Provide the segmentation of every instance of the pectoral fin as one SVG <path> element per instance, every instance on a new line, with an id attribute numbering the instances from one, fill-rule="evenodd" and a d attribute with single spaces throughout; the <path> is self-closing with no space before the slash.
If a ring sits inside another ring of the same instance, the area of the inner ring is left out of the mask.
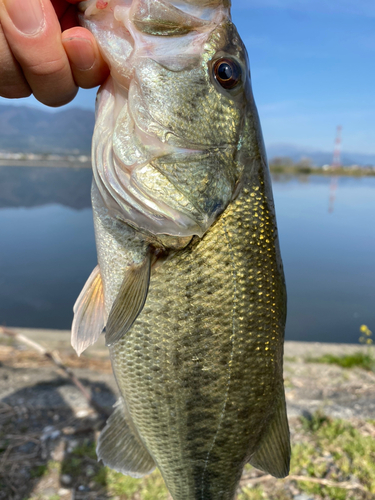
<path id="1" fill-rule="evenodd" d="M 88 279 L 75 304 L 73 309 L 74 313 L 74 317 L 72 326 L 71 341 L 72 346 L 76 351 L 79 357 L 84 350 L 97 341 L 103 330 L 105 321 L 104 314 L 104 301 L 102 281 L 99 268 L 97 265 Z"/>
<path id="2" fill-rule="evenodd" d="M 282 394 L 275 414 L 266 432 L 261 441 L 258 449 L 249 461 L 251 465 L 266 472 L 277 478 L 284 478 L 289 474 L 290 458 L 291 451 L 290 446 L 290 440 L 288 423 L 287 419 L 286 406 L 284 394 Z"/>
<path id="3" fill-rule="evenodd" d="M 123 398 L 120 398 L 115 406 L 115 410 L 108 420 L 106 425 L 100 434 L 96 451 L 98 458 L 102 460 L 104 464 L 117 471 L 130 476 L 138 478 L 150 473 L 155 468 L 155 464 L 152 458 L 142 442 L 140 437 L 134 425 Z"/>
<path id="4" fill-rule="evenodd" d="M 149 254 L 148 254 L 140 265 L 132 264 L 127 271 L 124 278 L 119 292 L 113 305 L 109 315 L 106 327 L 106 342 L 108 346 L 112 345 L 123 337 L 130 328 L 142 310 L 147 297 L 150 275 L 150 267 L 151 259 Z"/>

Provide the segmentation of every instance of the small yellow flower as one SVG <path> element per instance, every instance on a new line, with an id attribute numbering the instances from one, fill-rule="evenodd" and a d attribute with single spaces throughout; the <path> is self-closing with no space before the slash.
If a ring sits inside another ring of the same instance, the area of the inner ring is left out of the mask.
<path id="1" fill-rule="evenodd" d="M 371 346 L 374 344 L 374 340 L 371 338 L 372 334 L 372 331 L 366 326 L 368 325 L 361 325 L 360 330 L 361 333 L 365 335 L 361 335 L 359 339 L 359 342 L 364 345 Z M 370 347 L 367 348 L 370 349 Z M 372 346 L 371 349 L 373 349 Z"/>
<path id="2" fill-rule="evenodd" d="M 371 336 L 372 334 L 371 330 L 369 329 L 367 325 L 362 325 L 360 328 L 360 332 L 368 336 Z"/>

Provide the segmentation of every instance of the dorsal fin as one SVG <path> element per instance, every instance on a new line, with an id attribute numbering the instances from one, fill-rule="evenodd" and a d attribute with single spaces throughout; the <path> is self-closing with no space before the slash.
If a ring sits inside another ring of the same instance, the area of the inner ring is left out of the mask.
<path id="1" fill-rule="evenodd" d="M 286 477 L 289 473 L 291 449 L 290 446 L 290 439 L 285 400 L 284 391 L 282 391 L 282 395 L 279 396 L 279 402 L 275 414 L 268 427 L 263 437 L 257 450 L 249 461 L 251 465 L 275 477 L 280 478 Z"/>
<path id="2" fill-rule="evenodd" d="M 103 330 L 105 321 L 103 289 L 99 266 L 96 266 L 83 288 L 73 308 L 74 314 L 71 336 L 71 342 L 72 346 L 76 351 L 79 356 L 86 349 L 97 341 Z"/>
<path id="3" fill-rule="evenodd" d="M 149 252 L 140 264 L 132 264 L 128 269 L 125 275 L 119 292 L 114 302 L 108 318 L 106 329 L 106 344 L 109 346 L 120 340 L 131 327 L 143 308 L 147 295 L 149 286 L 151 258 Z"/>

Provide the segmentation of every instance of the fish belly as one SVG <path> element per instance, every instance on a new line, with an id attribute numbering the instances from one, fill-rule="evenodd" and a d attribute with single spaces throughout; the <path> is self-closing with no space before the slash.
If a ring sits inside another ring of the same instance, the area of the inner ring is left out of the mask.
<path id="1" fill-rule="evenodd" d="M 283 340 L 285 321 L 285 284 L 278 246 L 272 201 L 261 166 L 249 176 L 242 191 L 202 239 L 196 239 L 184 250 L 172 255 L 152 273 L 148 297 L 143 311 L 131 329 L 122 340 L 110 348 L 113 367 L 119 387 L 140 437 L 162 474 L 174 500 L 228 500 L 234 497 L 243 467 L 255 452 L 276 410 L 277 401 L 284 398 L 282 375 Z"/>

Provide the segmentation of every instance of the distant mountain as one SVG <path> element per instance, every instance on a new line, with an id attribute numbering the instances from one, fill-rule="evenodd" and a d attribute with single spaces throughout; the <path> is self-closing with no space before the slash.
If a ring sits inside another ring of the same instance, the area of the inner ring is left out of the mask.
<path id="1" fill-rule="evenodd" d="M 24 106 L 0 105 L 0 149 L 9 152 L 42 153 L 67 154 L 89 154 L 91 149 L 91 141 L 94 125 L 94 112 L 82 109 L 72 108 L 56 112 L 46 111 Z"/>
<path id="2" fill-rule="evenodd" d="M 277 157 L 286 157 L 290 158 L 295 162 L 297 162 L 304 158 L 310 158 L 314 165 L 321 166 L 332 163 L 333 156 L 333 152 L 320 151 L 314 149 L 299 147 L 287 144 L 269 144 L 266 148 L 269 161 Z M 375 155 L 342 151 L 342 165 L 351 165 L 356 164 L 364 166 L 365 165 L 375 165 Z"/>
<path id="3" fill-rule="evenodd" d="M 10 152 L 68 154 L 90 154 L 91 142 L 95 119 L 93 111 L 76 108 L 69 108 L 54 112 L 24 106 L 0 105 L 0 150 Z M 271 144 L 266 147 L 269 161 L 276 157 L 288 157 L 297 162 L 306 157 L 310 158 L 315 165 L 320 166 L 332 163 L 332 152 L 327 152 L 285 144 Z M 364 165 L 375 165 L 375 155 L 356 153 L 349 153 L 344 151 L 342 155 L 342 164 L 347 165 L 355 164 Z"/>

